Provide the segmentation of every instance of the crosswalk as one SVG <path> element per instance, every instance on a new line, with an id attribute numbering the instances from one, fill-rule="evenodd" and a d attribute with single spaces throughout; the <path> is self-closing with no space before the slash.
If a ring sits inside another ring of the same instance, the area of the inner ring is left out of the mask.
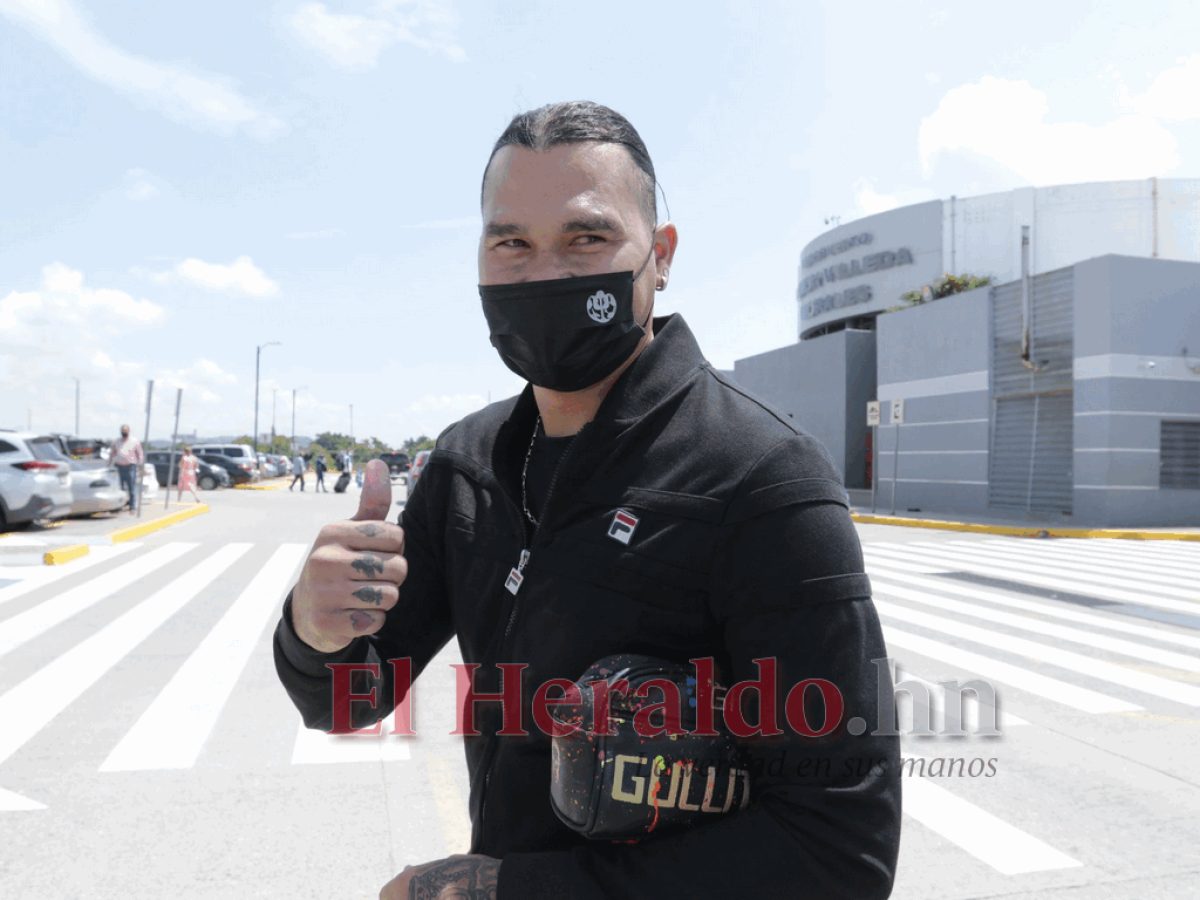
<path id="1" fill-rule="evenodd" d="M 1057 722 L 1102 729 L 1108 717 L 1135 714 L 1170 720 L 1194 717 L 1200 694 L 1200 546 L 1159 543 L 1038 541 L 974 538 L 864 543 L 864 554 L 896 679 L 907 774 L 903 784 L 906 817 L 957 853 L 1002 876 L 1065 870 L 1098 863 L 1077 848 L 1061 847 L 1055 836 L 1011 818 L 999 797 L 1023 790 L 1019 775 L 991 779 L 991 794 L 970 787 L 965 779 L 913 775 L 937 758 L 994 759 L 1023 740 L 1050 740 Z M 48 729 L 86 721 L 104 679 L 163 639 L 184 640 L 176 623 L 190 614 L 199 623 L 185 651 L 142 662 L 153 675 L 141 700 L 123 705 L 96 767 L 101 774 L 176 771 L 198 768 L 221 734 L 255 653 L 270 654 L 269 633 L 308 550 L 304 544 L 170 542 L 157 546 L 126 545 L 64 569 L 32 572 L 0 588 L 0 817 L 45 808 L 18 778 L 8 780 L 13 762 Z M 329 736 L 305 729 L 283 699 L 275 716 L 292 718 L 281 732 L 291 744 L 274 755 L 290 765 L 413 763 L 410 744 L 389 736 L 390 720 L 376 736 Z M 966 705 L 954 710 L 948 682 L 961 686 Z M 995 722 L 1000 740 L 979 734 L 982 725 Z M 914 736 L 926 718 L 938 737 Z M 967 737 L 948 737 L 961 727 Z"/>

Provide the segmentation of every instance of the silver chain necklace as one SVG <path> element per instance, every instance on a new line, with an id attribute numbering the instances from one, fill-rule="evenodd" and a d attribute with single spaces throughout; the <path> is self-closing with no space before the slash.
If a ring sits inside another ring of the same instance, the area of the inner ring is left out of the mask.
<path id="1" fill-rule="evenodd" d="M 540 524 L 530 511 L 527 504 L 527 489 L 526 485 L 528 468 L 533 449 L 536 441 L 538 430 L 542 423 L 540 415 L 537 418 L 525 459 L 522 473 L 521 490 L 523 511 L 535 528 Z"/>

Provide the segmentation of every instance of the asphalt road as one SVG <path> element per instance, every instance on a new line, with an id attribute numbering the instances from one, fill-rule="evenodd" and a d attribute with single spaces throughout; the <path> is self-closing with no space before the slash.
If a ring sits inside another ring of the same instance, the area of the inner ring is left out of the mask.
<path id="1" fill-rule="evenodd" d="M 353 514 L 358 495 L 315 494 L 310 491 L 206 493 L 213 511 L 119 548 L 94 548 L 90 558 L 60 568 L 0 567 L 0 896 L 34 898 L 371 898 L 401 867 L 467 850 L 466 771 L 453 729 L 453 652 L 434 661 L 415 688 L 416 739 L 332 738 L 305 730 L 274 673 L 269 640 L 280 606 L 321 523 Z M 904 824 L 896 899 L 1034 898 L 1120 900 L 1200 897 L 1200 780 L 1194 755 L 1200 733 L 1200 546 L 1171 542 L 1028 540 L 861 525 L 860 530 L 890 653 L 923 718 L 929 686 L 934 730 L 945 730 L 939 682 L 974 680 L 984 697 L 994 687 L 997 704 L 965 707 L 964 736 L 905 737 Z M 912 732 L 914 710 L 901 694 L 901 729 Z M 999 736 L 979 735 L 997 708 Z"/>

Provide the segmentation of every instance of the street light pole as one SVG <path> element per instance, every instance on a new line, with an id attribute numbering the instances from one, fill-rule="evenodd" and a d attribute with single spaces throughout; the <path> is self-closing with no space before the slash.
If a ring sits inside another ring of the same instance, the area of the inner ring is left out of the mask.
<path id="1" fill-rule="evenodd" d="M 258 417 L 259 395 L 259 383 L 261 350 L 266 346 L 281 345 L 280 342 L 271 341 L 256 347 L 256 366 L 254 416 L 254 431 L 252 437 L 254 452 L 255 468 L 261 473 L 261 465 L 258 459 Z"/>
<path id="2" fill-rule="evenodd" d="M 273 388 L 272 418 L 272 443 L 276 436 L 276 414 L 275 416 L 276 404 L 277 388 Z"/>
<path id="3" fill-rule="evenodd" d="M 74 379 L 76 383 L 75 400 L 75 435 L 78 439 L 80 435 L 80 379 L 76 376 Z"/>
<path id="4" fill-rule="evenodd" d="M 307 389 L 307 386 L 301 386 L 301 387 L 293 389 L 293 402 L 292 417 L 291 440 L 291 447 L 293 454 L 297 453 L 298 449 L 296 445 L 295 430 L 295 420 L 296 398 L 296 394 L 298 390 Z"/>

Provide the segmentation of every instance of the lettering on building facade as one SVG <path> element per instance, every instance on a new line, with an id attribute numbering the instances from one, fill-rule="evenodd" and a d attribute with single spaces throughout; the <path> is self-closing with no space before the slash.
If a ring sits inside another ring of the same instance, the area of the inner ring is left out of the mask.
<path id="1" fill-rule="evenodd" d="M 885 251 L 867 255 L 861 258 L 825 267 L 802 279 L 796 296 L 801 299 L 827 284 L 889 269 L 898 265 L 905 265 L 914 263 L 914 258 L 909 248 L 901 248 L 895 251 Z"/>

